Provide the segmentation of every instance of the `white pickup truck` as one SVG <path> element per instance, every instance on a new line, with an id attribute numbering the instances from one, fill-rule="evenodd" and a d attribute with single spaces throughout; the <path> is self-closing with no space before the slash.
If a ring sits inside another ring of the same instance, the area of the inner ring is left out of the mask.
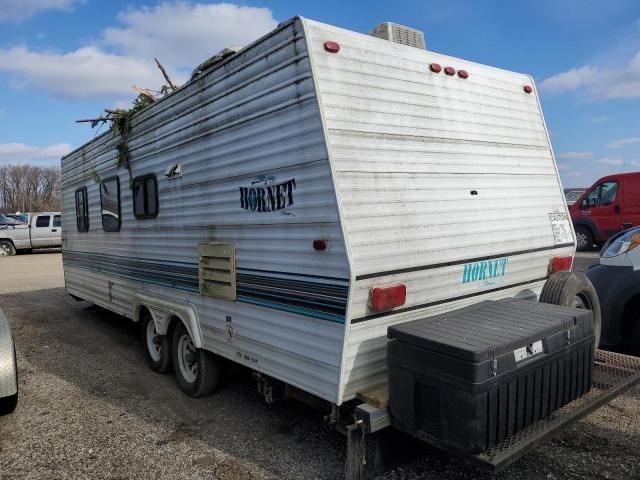
<path id="1" fill-rule="evenodd" d="M 31 251 L 32 249 L 61 247 L 61 216 L 60 212 L 44 212 L 29 214 L 29 223 L 7 222 L 0 222 L 0 256 L 6 256 L 15 255 L 17 251 Z"/>

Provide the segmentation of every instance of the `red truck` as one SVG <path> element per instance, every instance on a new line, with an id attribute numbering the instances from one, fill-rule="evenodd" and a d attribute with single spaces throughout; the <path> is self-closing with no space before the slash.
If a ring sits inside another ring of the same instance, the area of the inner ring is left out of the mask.
<path id="1" fill-rule="evenodd" d="M 583 251 L 590 249 L 594 243 L 601 244 L 620 231 L 640 225 L 640 172 L 603 176 L 592 185 L 569 209 L 576 235 L 577 249 Z"/>

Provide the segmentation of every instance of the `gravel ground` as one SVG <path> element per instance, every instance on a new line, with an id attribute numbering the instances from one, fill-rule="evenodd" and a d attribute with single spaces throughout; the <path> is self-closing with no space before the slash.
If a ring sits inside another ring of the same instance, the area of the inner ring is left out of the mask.
<path id="1" fill-rule="evenodd" d="M 12 323 L 18 351 L 20 399 L 16 413 L 0 419 L 0 479 L 26 478 L 165 479 L 338 479 L 344 468 L 345 438 L 323 425 L 322 414 L 292 400 L 269 407 L 259 398 L 248 371 L 231 365 L 218 393 L 203 399 L 192 399 L 179 392 L 172 375 L 156 375 L 147 368 L 135 327 L 128 321 L 100 309 L 73 300 L 64 294 L 59 253 L 0 258 L 0 305 Z M 617 479 L 640 478 L 640 387 L 621 396 L 546 443 L 495 477 L 455 458 L 396 433 L 392 437 L 391 459 L 380 479 L 545 479 L 604 478 Z M 598 259 L 586 256 L 585 265 Z M 10 278 L 6 274 L 8 265 L 14 273 Z"/>

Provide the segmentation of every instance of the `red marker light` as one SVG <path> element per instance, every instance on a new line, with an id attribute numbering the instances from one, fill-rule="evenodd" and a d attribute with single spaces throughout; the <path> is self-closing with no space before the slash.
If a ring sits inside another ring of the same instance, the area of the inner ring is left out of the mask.
<path id="1" fill-rule="evenodd" d="M 529 94 L 533 92 L 533 88 L 531 86 L 527 85 L 525 86 L 524 87 L 524 91 Z"/>
<path id="2" fill-rule="evenodd" d="M 402 284 L 399 284 L 387 287 L 375 287 L 370 290 L 370 305 L 373 310 L 378 311 L 382 311 L 389 310 L 396 307 L 404 305 L 406 301 L 406 285 Z"/>
<path id="3" fill-rule="evenodd" d="M 430 65 L 430 70 L 434 73 L 440 73 L 442 70 L 441 64 L 433 63 L 431 64 Z"/>
<path id="4" fill-rule="evenodd" d="M 449 67 L 445 67 L 444 71 L 447 75 L 451 76 L 455 75 L 456 72 L 455 68 L 448 66 Z"/>
<path id="5" fill-rule="evenodd" d="M 318 251 L 323 251 L 327 249 L 328 247 L 328 241 L 326 240 L 314 240 L 313 243 L 313 248 Z"/>
<path id="6" fill-rule="evenodd" d="M 469 73 L 465 70 L 459 70 L 458 72 L 458 76 L 463 79 L 467 79 L 469 77 Z"/>
<path id="7" fill-rule="evenodd" d="M 336 53 L 340 51 L 340 46 L 337 42 L 333 41 L 326 41 L 324 44 L 324 49 L 328 52 L 332 53 Z"/>
<path id="8" fill-rule="evenodd" d="M 549 269 L 549 274 L 554 273 L 562 271 L 570 271 L 572 267 L 572 263 L 573 259 L 571 256 L 561 256 L 557 257 L 553 257 L 550 262 Z"/>

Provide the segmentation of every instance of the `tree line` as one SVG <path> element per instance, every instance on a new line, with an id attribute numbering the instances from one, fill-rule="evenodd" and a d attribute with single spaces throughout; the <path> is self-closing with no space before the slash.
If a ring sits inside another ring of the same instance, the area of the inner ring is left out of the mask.
<path id="1" fill-rule="evenodd" d="M 29 165 L 5 165 L 0 167 L 0 212 L 9 213 L 17 212 L 60 211 L 60 203 L 61 177 L 60 168 L 56 166 L 45 167 Z"/>

